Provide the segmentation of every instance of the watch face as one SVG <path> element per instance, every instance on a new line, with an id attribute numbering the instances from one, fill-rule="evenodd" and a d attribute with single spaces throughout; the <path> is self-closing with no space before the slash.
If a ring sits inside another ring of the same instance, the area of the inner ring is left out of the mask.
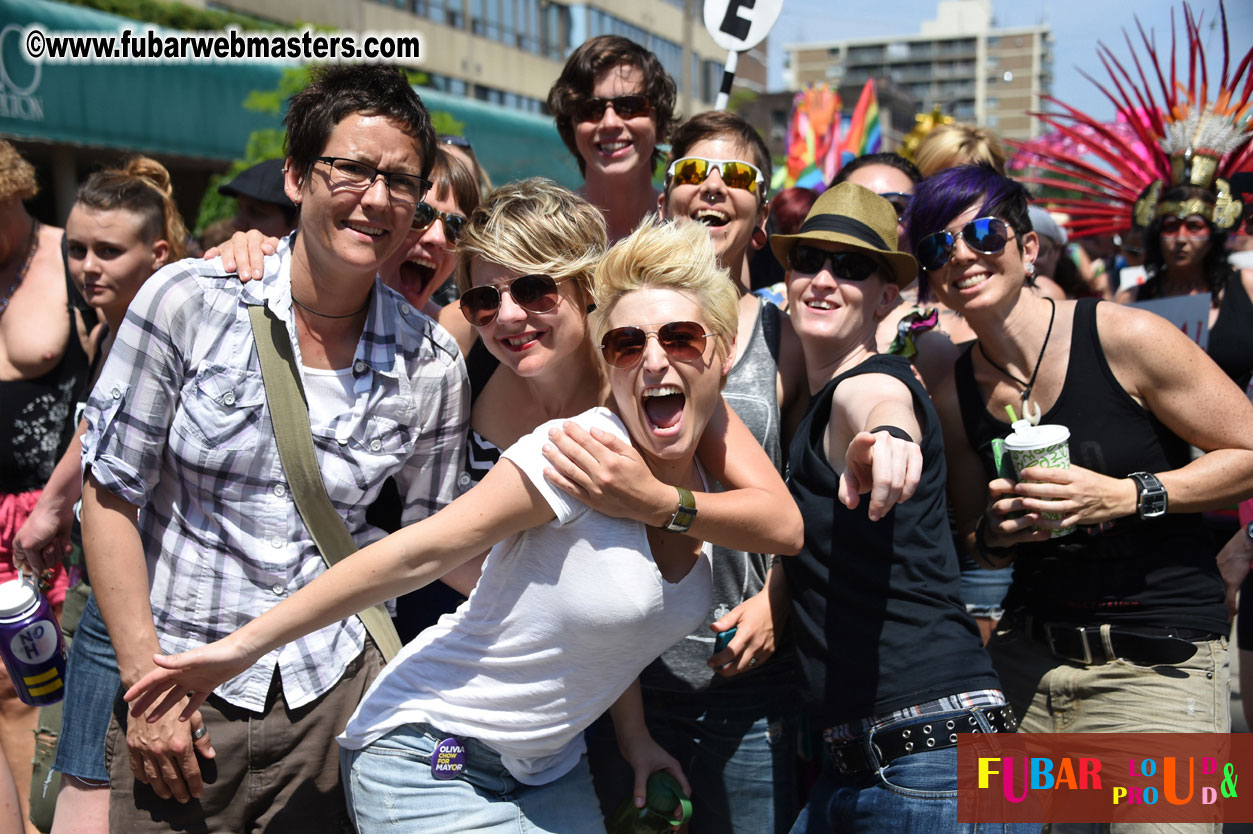
<path id="1" fill-rule="evenodd" d="M 1141 498 L 1142 504 L 1141 518 L 1152 518 L 1161 516 L 1165 514 L 1167 504 L 1165 491 L 1160 489 L 1150 491 L 1146 489 L 1142 494 Z"/>

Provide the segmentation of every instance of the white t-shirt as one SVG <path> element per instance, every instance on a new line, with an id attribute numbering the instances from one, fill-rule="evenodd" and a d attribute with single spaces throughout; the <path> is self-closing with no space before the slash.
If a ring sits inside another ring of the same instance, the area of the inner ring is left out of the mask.
<path id="1" fill-rule="evenodd" d="M 676 584 L 665 581 L 652 559 L 644 524 L 602 515 L 550 485 L 542 474 L 547 463 L 541 451 L 558 420 L 543 424 L 509 448 L 502 456 L 516 464 L 542 493 L 557 516 L 551 523 L 519 533 L 495 546 L 486 559 L 480 580 L 467 601 L 409 643 L 376 679 L 338 740 L 347 749 L 360 749 L 405 724 L 427 723 L 450 735 L 480 740 L 499 753 L 508 771 L 523 784 L 542 785 L 561 777 L 576 765 L 585 748 L 581 732 L 604 712 L 651 661 L 702 623 L 711 601 L 710 547 L 706 543 L 690 572 Z M 572 419 L 627 439 L 623 424 L 608 409 L 595 408 Z"/>

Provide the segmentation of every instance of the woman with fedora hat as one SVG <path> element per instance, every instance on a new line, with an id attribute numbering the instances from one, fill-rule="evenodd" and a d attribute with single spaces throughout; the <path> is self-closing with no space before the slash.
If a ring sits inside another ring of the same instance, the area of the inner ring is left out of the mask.
<path id="1" fill-rule="evenodd" d="M 770 247 L 785 268 L 791 321 L 802 342 L 813 400 L 792 441 L 790 451 L 790 486 L 805 519 L 805 545 L 800 555 L 783 562 L 793 602 L 793 620 L 806 702 L 830 754 L 822 775 L 794 827 L 794 834 L 836 831 L 956 831 L 956 741 L 960 732 L 1011 732 L 1015 725 L 975 624 L 959 600 L 959 568 L 946 514 L 946 471 L 939 418 L 904 357 L 877 354 L 875 329 L 918 270 L 913 256 L 898 251 L 897 217 L 889 201 L 860 186 L 845 182 L 822 194 L 795 235 L 773 235 Z"/>

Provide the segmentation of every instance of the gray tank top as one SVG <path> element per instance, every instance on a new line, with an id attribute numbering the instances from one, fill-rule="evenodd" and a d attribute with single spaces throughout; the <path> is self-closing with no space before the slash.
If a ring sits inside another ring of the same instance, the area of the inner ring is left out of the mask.
<path id="1" fill-rule="evenodd" d="M 770 556 L 713 546 L 713 600 L 703 624 L 691 634 L 669 649 L 642 673 L 641 682 L 644 689 L 674 692 L 687 692 L 729 685 L 756 687 L 791 685 L 792 653 L 789 646 L 778 646 L 770 661 L 753 670 L 729 679 L 719 678 L 706 663 L 713 652 L 713 633 L 708 626 L 745 600 L 761 591 L 770 565 Z M 782 471 L 783 460 L 780 435 L 780 411 L 777 394 L 778 356 L 782 313 L 774 304 L 761 299 L 757 318 L 747 347 L 729 373 L 723 393 L 725 399 L 761 444 L 778 470 Z"/>

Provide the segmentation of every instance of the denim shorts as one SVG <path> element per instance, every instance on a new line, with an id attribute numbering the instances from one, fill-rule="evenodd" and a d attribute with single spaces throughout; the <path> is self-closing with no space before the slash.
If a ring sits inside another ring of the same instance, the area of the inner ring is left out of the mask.
<path id="1" fill-rule="evenodd" d="M 1002 602 L 1012 582 L 1013 574 L 1013 566 L 1001 569 L 985 569 L 978 566 L 972 559 L 963 558 L 961 563 L 960 596 L 969 614 L 974 617 L 999 620 L 1003 614 Z"/>
<path id="2" fill-rule="evenodd" d="M 466 749 L 466 766 L 458 778 L 439 781 L 431 773 L 430 758 L 435 746 L 448 736 L 424 724 L 402 726 L 361 750 L 340 750 L 340 766 L 351 815 L 359 834 L 418 832 L 425 834 L 457 834 L 468 831 L 489 834 L 604 834 L 605 829 L 585 755 L 573 770 L 552 782 L 536 786 L 521 784 L 508 773 L 496 752 L 475 739 L 462 739 Z"/>
<path id="3" fill-rule="evenodd" d="M 115 698 L 121 685 L 116 656 L 93 593 L 88 599 L 68 654 L 66 670 L 66 691 L 54 770 L 89 783 L 109 785 L 109 774 L 105 764 L 105 740 Z"/>

